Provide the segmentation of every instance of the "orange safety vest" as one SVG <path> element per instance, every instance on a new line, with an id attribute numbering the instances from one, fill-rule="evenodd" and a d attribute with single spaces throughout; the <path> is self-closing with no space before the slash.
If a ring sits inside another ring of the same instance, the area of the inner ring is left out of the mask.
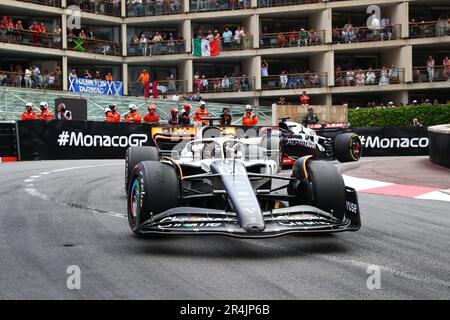
<path id="1" fill-rule="evenodd" d="M 243 126 L 254 126 L 258 123 L 258 119 L 256 115 L 256 114 L 249 113 L 245 113 L 245 114 L 243 117 L 242 122 Z"/>
<path id="2" fill-rule="evenodd" d="M 141 115 L 137 112 L 133 113 L 135 114 L 130 113 L 126 115 L 125 121 L 128 123 L 141 123 Z"/>
<path id="3" fill-rule="evenodd" d="M 141 73 L 139 77 L 139 81 L 144 85 L 144 84 L 149 83 L 150 77 L 149 73 Z"/>
<path id="4" fill-rule="evenodd" d="M 112 114 L 112 115 L 114 119 L 113 123 L 114 122 L 120 122 L 121 116 L 119 112 L 115 111 L 110 113 Z"/>
<path id="5" fill-rule="evenodd" d="M 29 111 L 24 111 L 22 115 L 21 120 L 33 120 L 37 119 L 37 116 L 35 112 L 33 111 L 27 112 Z"/>
<path id="6" fill-rule="evenodd" d="M 194 117 L 194 121 L 198 123 L 201 122 L 203 126 L 204 125 L 207 125 L 209 122 L 207 120 L 203 120 L 202 122 L 201 118 L 205 118 L 209 117 L 209 114 L 206 108 L 204 109 L 199 108 L 199 109 L 196 110 Z"/>
<path id="7" fill-rule="evenodd" d="M 53 118 L 52 113 L 47 109 L 42 110 L 39 114 L 38 117 L 39 120 L 52 120 Z"/>
<path id="8" fill-rule="evenodd" d="M 158 115 L 155 113 L 152 114 L 148 113 L 144 118 L 144 123 L 156 124 L 160 123 L 160 119 Z"/>

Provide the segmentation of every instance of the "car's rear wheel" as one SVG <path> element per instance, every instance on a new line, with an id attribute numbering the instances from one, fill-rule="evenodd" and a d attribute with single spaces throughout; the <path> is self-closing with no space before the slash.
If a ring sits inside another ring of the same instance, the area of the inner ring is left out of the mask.
<path id="1" fill-rule="evenodd" d="M 332 215 L 342 222 L 345 216 L 345 185 L 342 176 L 335 166 L 325 161 L 307 161 L 306 165 L 308 174 L 308 179 L 312 185 L 312 193 L 313 197 L 312 201 L 312 205 L 322 210 L 334 214 Z"/>
<path id="2" fill-rule="evenodd" d="M 128 192 L 129 178 L 133 169 L 139 162 L 144 161 L 158 161 L 159 157 L 158 148 L 151 146 L 137 146 L 128 148 L 126 152 L 125 163 L 125 191 Z"/>
<path id="3" fill-rule="evenodd" d="M 128 202 L 127 207 L 128 219 L 130 227 L 135 234 L 142 236 L 140 225 L 152 216 L 174 207 L 178 205 L 179 182 L 177 174 L 174 168 L 169 164 L 156 161 L 145 161 L 137 164 L 134 168 L 130 176 L 130 181 L 128 187 Z"/>
<path id="4" fill-rule="evenodd" d="M 348 162 L 357 161 L 360 159 L 362 151 L 362 144 L 360 139 L 358 135 L 354 133 L 344 133 L 337 135 L 334 141 L 334 155 L 338 161 L 343 162 Z"/>

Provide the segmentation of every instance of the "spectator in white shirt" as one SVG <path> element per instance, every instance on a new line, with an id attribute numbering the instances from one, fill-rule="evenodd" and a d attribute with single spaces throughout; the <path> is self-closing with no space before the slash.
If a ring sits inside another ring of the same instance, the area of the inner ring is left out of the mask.
<path id="1" fill-rule="evenodd" d="M 366 85 L 374 85 L 376 80 L 376 76 L 372 69 L 373 68 L 369 68 L 369 69 L 366 74 L 366 79 L 365 81 Z"/>

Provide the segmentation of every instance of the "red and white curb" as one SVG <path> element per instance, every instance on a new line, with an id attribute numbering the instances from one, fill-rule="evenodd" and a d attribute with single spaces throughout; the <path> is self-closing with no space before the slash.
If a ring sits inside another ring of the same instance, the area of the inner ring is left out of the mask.
<path id="1" fill-rule="evenodd" d="M 17 157 L 0 157 L 0 163 L 5 162 L 15 162 L 17 161 Z"/>
<path id="2" fill-rule="evenodd" d="M 343 175 L 344 181 L 346 185 L 353 188 L 357 191 L 361 193 L 384 195 L 420 199 L 431 200 L 450 201 L 450 193 L 446 190 L 442 190 L 438 188 L 397 184 L 374 180 Z"/>

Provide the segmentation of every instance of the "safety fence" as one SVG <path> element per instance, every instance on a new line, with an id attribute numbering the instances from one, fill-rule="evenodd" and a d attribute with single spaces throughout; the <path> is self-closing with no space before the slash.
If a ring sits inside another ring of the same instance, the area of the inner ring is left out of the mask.
<path id="1" fill-rule="evenodd" d="M 308 30 L 303 29 L 295 31 L 287 32 L 270 33 L 260 34 L 260 48 L 277 48 L 294 47 L 311 46 L 323 44 L 325 43 L 325 30 L 318 30 L 312 29 Z"/>

